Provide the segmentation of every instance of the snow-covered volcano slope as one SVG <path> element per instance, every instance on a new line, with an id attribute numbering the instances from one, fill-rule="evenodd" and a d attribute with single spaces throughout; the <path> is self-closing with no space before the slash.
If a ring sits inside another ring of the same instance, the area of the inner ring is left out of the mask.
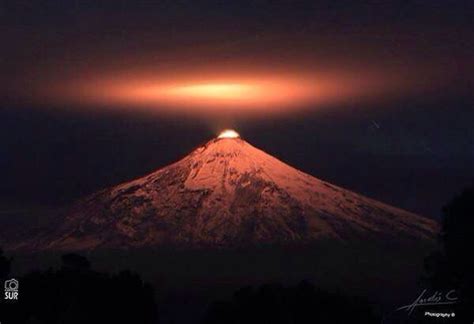
<path id="1" fill-rule="evenodd" d="M 325 182 L 302 172 L 265 153 L 239 138 L 217 138 L 198 148 L 181 160 L 141 178 L 103 190 L 84 199 L 71 208 L 63 222 L 57 229 L 26 244 L 31 248 L 69 250 L 105 248 L 123 248 L 169 246 L 210 247 L 228 247 L 267 244 L 304 244 L 325 239 L 346 242 L 369 239 L 406 241 L 432 239 L 437 231 L 438 225 L 433 221 L 360 195 Z"/>

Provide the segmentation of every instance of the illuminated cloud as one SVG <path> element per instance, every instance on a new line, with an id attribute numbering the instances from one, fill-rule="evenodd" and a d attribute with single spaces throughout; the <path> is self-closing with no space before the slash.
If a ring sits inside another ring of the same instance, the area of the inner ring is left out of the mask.
<path id="1" fill-rule="evenodd" d="M 259 72 L 242 74 L 230 73 L 206 73 L 206 71 L 195 71 L 188 74 L 182 72 L 179 76 L 155 78 L 138 73 L 134 75 L 107 77 L 91 77 L 58 84 L 43 92 L 48 93 L 51 102 L 61 102 L 68 105 L 99 107 L 111 107 L 115 109 L 136 109 L 169 114 L 185 114 L 203 117 L 217 117 L 223 114 L 241 117 L 274 114 L 284 114 L 320 108 L 324 106 L 377 98 L 397 89 L 401 81 L 369 73 L 362 78 L 356 73 L 345 72 L 321 73 L 305 73 L 297 71 L 290 73 L 265 73 Z"/>

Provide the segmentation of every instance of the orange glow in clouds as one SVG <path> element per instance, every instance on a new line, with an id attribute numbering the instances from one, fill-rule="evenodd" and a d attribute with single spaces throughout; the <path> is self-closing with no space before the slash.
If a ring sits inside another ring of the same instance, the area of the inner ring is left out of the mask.
<path id="1" fill-rule="evenodd" d="M 176 111 L 186 109 L 192 112 L 193 108 L 204 108 L 210 110 L 228 111 L 235 109 L 250 111 L 264 108 L 269 109 L 276 109 L 283 106 L 291 106 L 302 102 L 306 102 L 317 96 L 318 90 L 315 84 L 310 84 L 301 80 L 276 79 L 258 80 L 219 80 L 187 82 L 173 82 L 169 83 L 126 85 L 117 87 L 111 86 L 108 100 L 148 106 L 158 106 L 171 108 Z"/>
<path id="2" fill-rule="evenodd" d="M 253 97 L 260 92 L 261 96 L 262 89 L 256 86 L 245 84 L 199 84 L 195 85 L 181 86 L 169 89 L 168 94 L 178 97 L 200 99 L 230 100 L 236 100 Z"/>
<path id="3" fill-rule="evenodd" d="M 105 76 L 101 78 L 82 79 L 63 84 L 58 83 L 50 93 L 52 101 L 75 105 L 94 107 L 107 107 L 116 109 L 141 109 L 169 114 L 186 114 L 204 117 L 218 117 L 221 113 L 227 116 L 240 117 L 255 115 L 266 116 L 270 114 L 293 113 L 300 110 L 317 109 L 326 105 L 370 99 L 386 92 L 397 85 L 390 80 L 381 81 L 378 76 L 367 74 L 363 78 L 357 73 L 312 73 L 274 74 L 238 75 L 200 75 L 195 71 L 188 76 L 182 75 L 169 78 L 164 75 L 158 79 L 143 75 L 128 75 Z"/>

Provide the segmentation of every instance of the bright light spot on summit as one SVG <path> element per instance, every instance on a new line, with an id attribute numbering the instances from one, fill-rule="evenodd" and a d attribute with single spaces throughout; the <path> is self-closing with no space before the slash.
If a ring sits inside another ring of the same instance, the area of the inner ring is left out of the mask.
<path id="1" fill-rule="evenodd" d="M 241 136 L 235 131 L 230 129 L 226 129 L 220 133 L 218 137 L 219 139 L 230 138 L 238 138 Z"/>

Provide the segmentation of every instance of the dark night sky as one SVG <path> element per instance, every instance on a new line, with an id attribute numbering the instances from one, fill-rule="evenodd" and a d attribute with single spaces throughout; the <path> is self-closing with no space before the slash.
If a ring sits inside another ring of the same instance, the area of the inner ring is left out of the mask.
<path id="1" fill-rule="evenodd" d="M 0 5 L 0 30 L 2 46 L 0 57 L 0 201 L 1 213 L 17 208 L 64 204 L 95 190 L 142 175 L 176 160 L 198 145 L 213 137 L 221 127 L 234 127 L 253 145 L 312 175 L 394 205 L 432 217 L 438 217 L 441 206 L 474 179 L 474 96 L 472 92 L 472 77 L 474 70 L 474 5 L 469 1 L 412 1 L 390 2 L 318 1 L 282 2 L 258 1 L 126 1 L 3 1 Z M 329 74 L 350 71 L 354 78 L 367 79 L 371 70 L 389 79 L 399 75 L 414 89 L 401 88 L 378 99 L 363 101 L 349 98 L 343 102 L 329 103 L 280 116 L 246 117 L 238 114 L 198 117 L 159 113 L 161 109 L 114 109 L 89 103 L 43 100 L 48 85 L 67 84 L 78 80 L 84 83 L 104 75 L 125 79 L 146 73 L 164 75 L 209 69 L 230 72 L 240 71 L 265 73 L 270 70 L 290 72 L 328 70 Z"/>

